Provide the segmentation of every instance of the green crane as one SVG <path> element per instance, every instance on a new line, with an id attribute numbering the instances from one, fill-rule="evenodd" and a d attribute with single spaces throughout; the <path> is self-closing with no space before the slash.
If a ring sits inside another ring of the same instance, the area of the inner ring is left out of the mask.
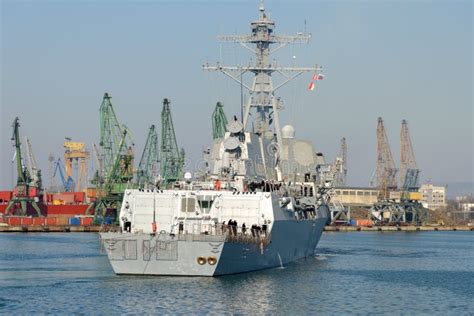
<path id="1" fill-rule="evenodd" d="M 96 210 L 95 215 L 99 213 L 105 214 L 107 210 L 119 210 L 124 192 L 133 179 L 133 163 L 134 157 L 132 148 L 133 144 L 130 133 L 125 125 L 120 124 L 110 100 L 111 98 L 108 93 L 105 93 L 100 109 L 100 134 L 101 162 L 100 179 L 96 179 L 98 195 L 98 201 L 88 209 L 88 213 L 93 206 Z"/>
<path id="2" fill-rule="evenodd" d="M 223 104 L 219 103 L 218 101 L 212 115 L 212 125 L 213 139 L 223 138 L 227 130 L 226 127 L 228 122 L 225 114 L 223 108 Z"/>
<path id="3" fill-rule="evenodd" d="M 127 159 L 127 154 L 118 154 L 115 156 L 107 175 L 105 178 L 109 180 L 105 182 L 105 194 L 108 196 L 116 194 L 120 195 L 125 189 L 121 189 L 123 175 L 123 169 L 124 159 Z M 128 129 L 124 129 L 118 147 L 118 153 L 121 153 L 124 148 L 126 144 L 125 140 L 128 133 Z"/>
<path id="4" fill-rule="evenodd" d="M 137 174 L 137 184 L 141 187 L 148 185 L 154 185 L 157 176 L 158 170 L 158 135 L 155 128 L 155 125 L 152 125 L 149 130 L 142 156 L 138 167 Z"/>
<path id="5" fill-rule="evenodd" d="M 133 154 L 130 153 L 131 147 L 125 142 L 124 146 L 120 146 L 121 139 L 126 126 L 120 124 L 110 100 L 111 98 L 108 93 L 105 93 L 100 109 L 100 145 L 102 149 L 102 170 L 101 174 L 105 176 L 104 182 L 128 183 L 133 177 Z M 122 158 L 120 173 L 114 174 L 110 172 L 118 155 Z M 131 144 L 133 144 L 130 133 L 126 133 Z M 109 176 L 113 176 L 115 178 L 106 178 Z"/>
<path id="6" fill-rule="evenodd" d="M 6 209 L 5 214 L 10 215 L 11 210 L 13 214 L 15 210 L 14 206 L 17 204 L 20 204 L 20 209 L 19 211 L 20 215 L 26 215 L 28 205 L 31 205 L 37 213 L 38 216 L 41 216 L 41 212 L 35 200 L 29 196 L 29 189 L 31 178 L 27 167 L 23 165 L 22 159 L 21 146 L 19 131 L 20 126 L 18 117 L 16 117 L 12 125 L 13 130 L 13 134 L 11 139 L 14 143 L 17 166 L 17 183 L 13 197 L 10 201 Z"/>
<path id="7" fill-rule="evenodd" d="M 179 150 L 177 143 L 172 119 L 169 100 L 166 97 L 163 101 L 163 108 L 161 114 L 162 131 L 161 135 L 160 158 L 160 173 L 163 185 L 166 186 L 180 179 L 184 165 L 184 149 Z"/>

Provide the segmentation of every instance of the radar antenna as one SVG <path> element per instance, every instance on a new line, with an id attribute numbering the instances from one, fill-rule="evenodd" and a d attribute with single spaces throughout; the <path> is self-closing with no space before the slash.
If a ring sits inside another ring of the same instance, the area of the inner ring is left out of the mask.
<path id="1" fill-rule="evenodd" d="M 225 66 L 218 63 L 213 66 L 205 64 L 202 69 L 210 71 L 219 71 L 240 85 L 249 92 L 250 96 L 244 106 L 244 111 L 242 121 L 245 130 L 249 132 L 249 118 L 253 109 L 254 122 L 252 131 L 267 139 L 275 137 L 281 149 L 282 141 L 279 113 L 282 108 L 280 99 L 276 96 L 275 92 L 285 85 L 305 72 L 312 72 L 319 73 L 322 68 L 317 65 L 310 67 L 283 67 L 270 62 L 270 55 L 289 44 L 298 43 L 308 44 L 311 34 L 301 33 L 292 36 L 274 34 L 275 23 L 269 19 L 265 11 L 264 2 L 261 1 L 259 7 L 260 15 L 258 20 L 251 22 L 251 35 L 239 35 L 217 36 L 220 41 L 237 43 L 257 56 L 254 63 L 247 66 Z M 243 82 L 242 75 L 247 72 L 254 74 L 253 83 L 249 85 Z M 283 81 L 274 86 L 272 76 L 275 72 L 283 77 Z M 269 47 L 276 44 L 274 48 Z"/>

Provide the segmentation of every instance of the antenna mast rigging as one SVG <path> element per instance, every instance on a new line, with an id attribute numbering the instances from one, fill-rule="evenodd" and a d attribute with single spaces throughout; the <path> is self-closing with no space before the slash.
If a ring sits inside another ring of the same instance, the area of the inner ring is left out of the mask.
<path id="1" fill-rule="evenodd" d="M 250 97 L 244 107 L 242 122 L 245 130 L 249 131 L 249 117 L 253 109 L 255 119 L 252 131 L 267 139 L 273 138 L 275 134 L 278 145 L 282 148 L 282 143 L 281 130 L 279 118 L 279 112 L 282 107 L 280 100 L 275 94 L 276 91 L 305 72 L 313 72 L 317 73 L 321 71 L 321 67 L 317 65 L 313 67 L 283 67 L 270 63 L 270 55 L 289 44 L 296 43 L 308 43 L 310 38 L 310 34 L 300 33 L 293 36 L 274 34 L 275 23 L 269 19 L 265 11 L 263 0 L 259 7 L 260 14 L 259 19 L 251 23 L 251 35 L 237 35 L 219 36 L 218 39 L 224 42 L 233 42 L 238 43 L 243 47 L 255 55 L 255 64 L 244 67 L 240 66 L 223 66 L 218 63 L 214 66 L 207 64 L 203 66 L 203 70 L 214 71 L 219 71 L 236 82 L 249 92 Z M 251 72 L 254 76 L 253 82 L 250 86 L 244 83 L 242 75 L 247 72 Z M 273 85 L 272 74 L 276 72 L 285 79 L 277 85 Z M 278 46 L 273 48 L 269 47 L 274 44 Z"/>

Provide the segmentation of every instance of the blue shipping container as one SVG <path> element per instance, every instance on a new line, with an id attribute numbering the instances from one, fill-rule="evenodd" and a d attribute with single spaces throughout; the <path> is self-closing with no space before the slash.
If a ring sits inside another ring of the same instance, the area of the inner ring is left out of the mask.
<path id="1" fill-rule="evenodd" d="M 80 226 L 81 222 L 79 217 L 73 217 L 69 218 L 69 225 Z"/>
<path id="2" fill-rule="evenodd" d="M 105 217 L 104 223 L 108 225 L 109 225 L 113 224 L 114 220 L 114 218 L 112 217 Z"/>

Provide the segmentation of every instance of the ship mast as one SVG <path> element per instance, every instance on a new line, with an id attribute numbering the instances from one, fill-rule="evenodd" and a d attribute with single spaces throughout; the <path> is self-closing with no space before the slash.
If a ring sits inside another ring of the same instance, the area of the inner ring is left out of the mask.
<path id="1" fill-rule="evenodd" d="M 249 92 L 250 97 L 245 105 L 242 122 L 246 131 L 252 131 L 267 139 L 272 139 L 275 135 L 279 147 L 282 148 L 281 128 L 279 118 L 279 112 L 282 108 L 280 99 L 275 95 L 276 91 L 305 72 L 313 72 L 317 73 L 321 71 L 321 67 L 317 65 L 313 67 L 283 67 L 270 62 L 270 55 L 289 44 L 300 43 L 308 44 L 311 35 L 301 32 L 294 36 L 274 34 L 275 23 L 266 15 L 263 0 L 259 7 L 260 15 L 258 20 L 251 22 L 251 35 L 237 35 L 217 36 L 221 42 L 235 42 L 255 54 L 255 64 L 250 64 L 246 67 L 238 66 L 223 66 L 218 63 L 214 66 L 207 64 L 203 66 L 203 70 L 219 71 L 233 80 Z M 243 82 L 242 74 L 252 72 L 254 76 L 251 87 Z M 275 71 L 283 77 L 283 81 L 277 85 L 273 84 L 272 75 Z M 249 116 L 254 118 L 254 125 L 249 129 Z M 273 49 L 270 45 L 276 45 Z"/>

